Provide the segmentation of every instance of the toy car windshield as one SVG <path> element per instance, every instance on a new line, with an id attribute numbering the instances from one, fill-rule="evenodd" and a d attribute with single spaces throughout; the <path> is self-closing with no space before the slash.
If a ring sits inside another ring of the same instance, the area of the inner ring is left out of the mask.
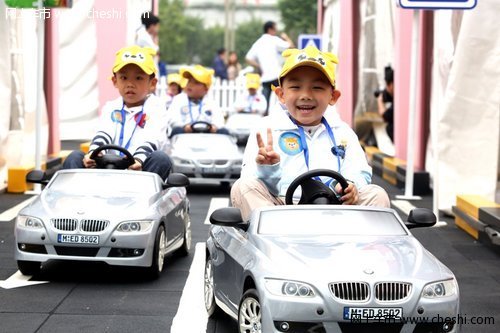
<path id="1" fill-rule="evenodd" d="M 268 210 L 261 212 L 258 232 L 259 234 L 280 235 L 330 235 L 383 236 L 391 236 L 406 235 L 407 233 L 392 212 L 378 211 L 354 210 L 334 209 L 295 209 L 285 210 L 281 209 L 279 210 Z"/>

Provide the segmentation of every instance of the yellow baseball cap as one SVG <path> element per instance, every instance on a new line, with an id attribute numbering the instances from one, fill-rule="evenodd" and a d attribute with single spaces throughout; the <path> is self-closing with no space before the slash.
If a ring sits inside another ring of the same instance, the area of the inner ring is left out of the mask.
<path id="1" fill-rule="evenodd" d="M 208 88 L 209 88 L 212 82 L 212 76 L 214 75 L 214 71 L 215 70 L 206 68 L 200 65 L 196 65 L 192 66 L 186 67 L 180 69 L 180 75 L 185 78 L 188 78 L 190 74 L 195 80 L 204 84 Z"/>
<path id="2" fill-rule="evenodd" d="M 157 52 L 152 48 L 146 47 L 140 47 L 136 45 L 121 48 L 116 54 L 115 61 L 113 67 L 113 73 L 117 73 L 120 69 L 129 64 L 134 64 L 140 67 L 146 74 L 150 75 L 155 73 L 156 69 L 153 57 Z"/>
<path id="3" fill-rule="evenodd" d="M 252 88 L 254 89 L 258 89 L 260 85 L 260 75 L 255 73 L 247 73 L 245 77 L 246 77 L 246 85 L 247 89 L 251 89 Z"/>
<path id="4" fill-rule="evenodd" d="M 288 49 L 282 52 L 282 56 L 286 59 L 279 76 L 279 82 L 281 86 L 281 79 L 294 69 L 301 66 L 308 66 L 313 67 L 323 72 L 333 86 L 335 86 L 335 64 L 338 64 L 338 59 L 336 55 L 328 52 L 322 52 L 315 47 L 310 45 L 303 49 Z"/>
<path id="5" fill-rule="evenodd" d="M 186 85 L 187 81 L 187 79 L 183 77 L 178 73 L 172 73 L 167 75 L 167 84 L 169 85 L 173 83 L 175 83 L 182 87 L 183 89 Z"/>

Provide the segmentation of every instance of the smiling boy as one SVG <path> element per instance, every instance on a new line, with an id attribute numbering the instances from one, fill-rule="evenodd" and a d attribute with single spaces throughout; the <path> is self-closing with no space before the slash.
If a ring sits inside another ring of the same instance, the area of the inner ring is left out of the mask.
<path id="1" fill-rule="evenodd" d="M 214 101 L 207 96 L 208 91 L 212 83 L 212 78 L 214 71 L 199 65 L 185 67 L 180 70 L 180 75 L 187 80 L 186 85 L 182 92 L 174 97 L 168 109 L 168 113 L 170 116 L 170 137 L 182 133 L 192 133 L 192 124 L 199 122 L 204 122 L 211 125 L 209 130 L 211 133 L 228 134 L 230 133 L 223 127 L 224 123 L 224 117 L 221 110 Z"/>
<path id="2" fill-rule="evenodd" d="M 381 187 L 371 184 L 371 170 L 356 135 L 346 123 L 340 120 L 339 116 L 329 108 L 337 102 L 341 94 L 336 88 L 335 75 L 335 65 L 338 61 L 336 56 L 310 46 L 302 50 L 294 49 L 284 50 L 285 61 L 279 77 L 279 86 L 274 89 L 280 103 L 287 109 L 264 118 L 259 129 L 255 133 L 251 134 L 245 149 L 241 178 L 232 186 L 231 197 L 233 206 L 241 209 L 243 218 L 247 219 L 252 211 L 259 206 L 284 205 L 284 197 L 290 183 L 299 175 L 309 170 L 320 169 L 329 169 L 338 172 L 348 180 L 349 186 L 343 191 L 338 183 L 335 187 L 336 192 L 340 194 L 342 203 L 350 205 L 367 205 L 385 207 L 390 207 L 388 195 Z M 267 139 L 263 140 L 264 134 Z"/>
<path id="3" fill-rule="evenodd" d="M 99 146 L 110 144 L 118 145 L 130 151 L 136 161 L 128 168 L 132 170 L 141 170 L 158 173 L 164 180 L 168 176 L 171 166 L 170 158 L 160 150 L 166 141 L 165 114 L 165 107 L 159 98 L 149 93 L 156 87 L 155 67 L 153 59 L 154 50 L 137 46 L 129 46 L 121 49 L 117 52 L 112 70 L 113 74 L 111 80 L 121 96 L 105 104 L 99 122 L 99 128 L 91 143 L 87 155 L 80 151 L 74 151 L 66 159 L 63 165 L 63 169 L 76 168 L 92 168 L 96 166 L 95 161 L 90 158 L 91 153 Z M 113 150 L 107 153 L 115 153 Z"/>

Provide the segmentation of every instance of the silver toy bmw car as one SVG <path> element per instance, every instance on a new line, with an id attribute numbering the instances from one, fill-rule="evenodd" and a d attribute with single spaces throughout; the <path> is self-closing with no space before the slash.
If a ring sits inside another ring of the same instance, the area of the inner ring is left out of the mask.
<path id="1" fill-rule="evenodd" d="M 212 181 L 217 181 L 223 183 L 229 183 L 235 181 L 240 175 L 242 163 L 242 154 L 239 150 L 234 138 L 228 135 L 208 133 L 191 133 L 189 134 L 180 134 L 173 136 L 171 144 L 171 149 L 168 153 L 172 160 L 172 171 L 185 174 L 194 183 L 204 183 Z"/>
<path id="2" fill-rule="evenodd" d="M 253 128 L 255 128 L 262 117 L 260 114 L 250 113 L 236 113 L 229 116 L 226 123 L 226 127 L 229 131 L 232 136 L 236 138 L 237 144 L 241 146 L 245 146 L 249 136 Z"/>
<path id="3" fill-rule="evenodd" d="M 101 261 L 111 265 L 145 267 L 151 277 L 157 277 L 163 269 L 164 259 L 167 254 L 177 250 L 182 254 L 187 255 L 190 248 L 191 238 L 189 204 L 184 186 L 188 185 L 190 181 L 183 175 L 171 173 L 165 183 L 156 173 L 125 170 L 74 169 L 58 171 L 49 182 L 45 180 L 43 171 L 35 171 L 27 175 L 27 181 L 48 184 L 41 193 L 31 204 L 20 211 L 15 222 L 15 257 L 20 271 L 26 275 L 34 275 L 41 269 L 41 264 L 49 260 Z"/>
<path id="4" fill-rule="evenodd" d="M 230 207 L 214 211 L 210 218 L 212 224 L 206 245 L 205 286 L 205 305 L 209 315 L 223 311 L 237 320 L 240 333 L 303 332 L 412 332 L 417 333 L 458 332 L 459 290 L 454 274 L 419 243 L 410 233 L 409 228 L 432 226 L 436 221 L 435 215 L 427 209 L 417 208 L 410 213 L 405 224 L 393 209 L 337 205 L 338 199 L 327 186 L 311 177 L 326 176 L 334 178 L 345 188 L 348 184 L 343 177 L 331 170 L 312 170 L 300 176 L 290 184 L 286 196 L 287 206 L 262 207 L 253 211 L 248 222 L 243 220 L 239 209 Z M 298 206 L 293 204 L 293 194 L 299 185 L 303 189 Z"/>

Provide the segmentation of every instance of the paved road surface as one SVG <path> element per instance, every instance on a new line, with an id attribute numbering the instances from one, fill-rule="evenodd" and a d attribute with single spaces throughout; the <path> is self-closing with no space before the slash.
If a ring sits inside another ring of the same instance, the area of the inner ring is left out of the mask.
<path id="1" fill-rule="evenodd" d="M 0 222 L 0 282 L 0 286 L 8 286 L 15 282 L 25 286 L 9 289 L 0 288 L 0 332 L 46 333 L 71 332 L 146 332 L 150 333 L 181 332 L 199 332 L 222 333 L 237 332 L 237 327 L 233 321 L 225 317 L 209 321 L 203 309 L 202 281 L 203 267 L 203 246 L 210 225 L 204 224 L 209 207 L 227 203 L 228 191 L 215 186 L 189 187 L 188 195 L 191 201 L 191 211 L 193 230 L 193 250 L 189 257 L 182 258 L 168 257 L 165 270 L 157 281 L 145 281 L 138 270 L 110 267 L 97 263 L 51 263 L 44 266 L 40 274 L 30 279 L 40 283 L 29 285 L 16 274 L 17 268 L 13 256 L 13 220 Z M 476 242 L 466 234 L 454 226 L 451 218 L 443 217 L 439 227 L 424 229 L 414 229 L 413 233 L 430 251 L 452 269 L 457 276 L 460 287 L 462 306 L 461 313 L 464 320 L 483 320 L 485 316 L 500 322 L 500 255 L 493 249 Z M 15 195 L 2 193 L 0 197 L 0 215 L 8 218 L 8 210 L 27 199 L 28 195 Z M 473 325 L 469 323 L 462 326 L 462 332 L 499 332 L 496 324 Z M 403 192 L 375 176 L 375 182 L 384 186 L 392 196 Z M 432 197 L 426 197 L 421 201 L 412 203 L 418 207 L 430 207 Z"/>

